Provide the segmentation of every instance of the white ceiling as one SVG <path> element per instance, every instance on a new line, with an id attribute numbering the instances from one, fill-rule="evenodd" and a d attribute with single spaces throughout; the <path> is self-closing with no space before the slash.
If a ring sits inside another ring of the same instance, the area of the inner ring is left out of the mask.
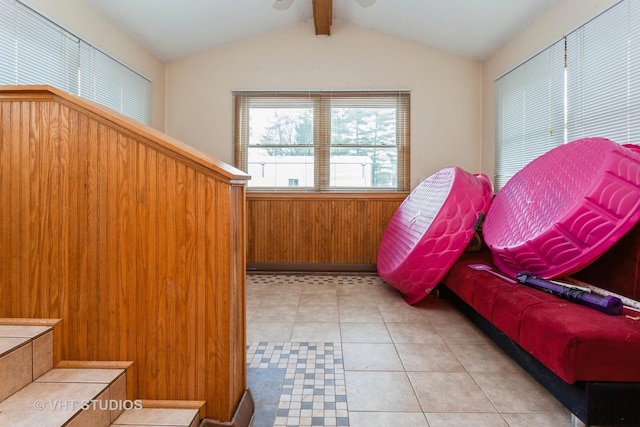
<path id="1" fill-rule="evenodd" d="M 84 0 L 164 61 L 172 61 L 188 55 L 286 26 L 312 19 L 312 0 L 294 0 L 290 8 L 280 11 L 273 8 L 274 0 Z M 371 7 L 362 8 L 356 0 L 333 0 L 333 18 L 424 44 L 448 52 L 477 60 L 484 60 L 532 21 L 547 7 L 558 0 L 377 0 Z"/>

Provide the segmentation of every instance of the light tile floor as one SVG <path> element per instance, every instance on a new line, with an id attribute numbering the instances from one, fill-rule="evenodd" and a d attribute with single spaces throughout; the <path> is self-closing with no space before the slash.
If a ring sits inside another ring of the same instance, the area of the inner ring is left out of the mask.
<path id="1" fill-rule="evenodd" d="M 383 426 L 525 426 L 530 427 L 571 426 L 571 415 L 566 409 L 448 302 L 431 295 L 415 306 L 407 305 L 397 291 L 373 274 L 340 275 L 249 274 L 247 280 L 247 352 L 248 380 L 256 405 L 253 427 L 272 426 L 308 426 L 315 425 L 364 427 Z"/>

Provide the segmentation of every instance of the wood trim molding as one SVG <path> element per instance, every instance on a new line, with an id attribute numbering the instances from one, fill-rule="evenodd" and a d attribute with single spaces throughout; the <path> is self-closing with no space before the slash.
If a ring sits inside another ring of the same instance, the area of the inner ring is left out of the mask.
<path id="1" fill-rule="evenodd" d="M 163 133 L 115 111 L 87 99 L 81 98 L 54 87 L 46 85 L 7 85 L 0 87 L 0 100 L 7 101 L 35 101 L 55 100 L 96 117 L 108 121 L 110 125 L 115 125 L 125 131 L 135 134 L 137 138 L 144 137 L 147 143 L 158 149 L 168 150 L 173 154 L 196 163 L 205 169 L 227 179 L 247 181 L 251 178 L 242 171 Z"/>
<path id="2" fill-rule="evenodd" d="M 230 422 L 222 422 L 212 419 L 203 419 L 198 427 L 250 427 L 255 411 L 255 404 L 250 389 L 246 389 Z"/>

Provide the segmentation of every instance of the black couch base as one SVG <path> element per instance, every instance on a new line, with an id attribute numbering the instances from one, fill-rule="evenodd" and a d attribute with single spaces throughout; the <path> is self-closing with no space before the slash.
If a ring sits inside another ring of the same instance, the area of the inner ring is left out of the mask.
<path id="1" fill-rule="evenodd" d="M 587 425 L 610 426 L 640 426 L 640 383 L 592 382 L 567 383 L 559 377 L 502 332 L 444 285 L 440 284 L 437 289 L 439 296 L 447 298 L 480 329 L 571 412 Z"/>

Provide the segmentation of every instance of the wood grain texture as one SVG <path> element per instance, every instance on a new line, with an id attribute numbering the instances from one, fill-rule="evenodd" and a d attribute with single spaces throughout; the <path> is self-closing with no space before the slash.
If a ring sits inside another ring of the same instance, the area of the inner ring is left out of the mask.
<path id="1" fill-rule="evenodd" d="M 141 399 L 206 401 L 206 417 L 229 422 L 246 388 L 245 367 L 245 322 L 244 305 L 246 228 L 245 185 L 247 175 L 210 159 L 136 122 L 48 87 L 0 87 L 0 239 L 0 317 L 60 318 L 61 360 L 134 361 L 136 376 L 127 393 Z"/>
<path id="2" fill-rule="evenodd" d="M 312 0 L 312 4 L 314 20 L 315 34 L 318 35 L 330 35 L 330 30 L 332 22 L 332 0 Z"/>
<path id="3" fill-rule="evenodd" d="M 267 263 L 334 264 L 375 264 L 379 244 L 385 229 L 390 219 L 407 195 L 406 193 L 388 194 L 356 194 L 316 195 L 247 193 L 247 262 L 263 264 Z"/>

